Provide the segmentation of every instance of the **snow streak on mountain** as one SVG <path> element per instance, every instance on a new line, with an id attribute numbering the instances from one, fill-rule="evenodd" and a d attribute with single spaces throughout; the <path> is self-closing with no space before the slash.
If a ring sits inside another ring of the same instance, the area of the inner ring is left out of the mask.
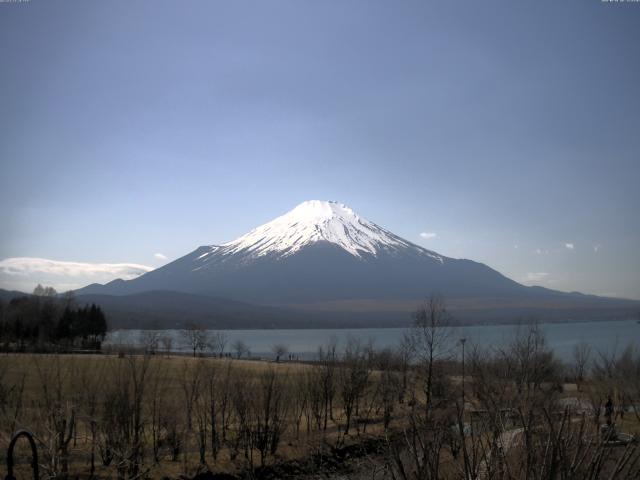
<path id="1" fill-rule="evenodd" d="M 428 295 L 439 294 L 475 318 L 495 320 L 497 314 L 510 319 L 554 308 L 566 316 L 566 309 L 585 308 L 593 301 L 598 308 L 606 308 L 609 301 L 522 285 L 483 264 L 469 260 L 449 258 L 418 246 L 359 216 L 342 203 L 313 200 L 302 203 L 289 212 L 230 242 L 215 246 L 202 246 L 168 264 L 130 280 L 116 280 L 104 285 L 93 284 L 77 291 L 77 295 L 92 295 L 91 301 L 107 302 L 120 314 L 125 324 L 138 313 L 147 321 L 162 319 L 175 325 L 203 314 L 217 325 L 271 326 L 276 325 L 323 325 L 327 320 L 343 327 L 347 323 L 372 326 L 375 321 L 392 322 L 385 324 L 406 324 L 413 309 Z M 115 300 L 109 296 L 126 296 Z"/>
<path id="2" fill-rule="evenodd" d="M 351 209 L 343 204 L 331 201 L 310 200 L 302 203 L 289 212 L 255 229 L 235 240 L 219 246 L 212 246 L 210 250 L 199 257 L 203 260 L 212 253 L 227 255 L 244 254 L 255 258 L 268 255 L 284 257 L 294 254 L 306 246 L 322 241 L 337 245 L 355 257 L 366 255 L 376 256 L 382 253 L 391 253 L 406 249 L 412 250 L 417 253 L 429 256 L 441 262 L 443 257 L 404 240 L 385 229 L 359 216 Z"/>

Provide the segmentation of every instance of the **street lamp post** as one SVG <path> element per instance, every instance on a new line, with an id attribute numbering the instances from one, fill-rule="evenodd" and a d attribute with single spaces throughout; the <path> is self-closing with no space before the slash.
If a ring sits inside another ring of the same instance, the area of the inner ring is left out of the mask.
<path id="1" fill-rule="evenodd" d="M 462 337 L 464 338 L 460 338 L 460 342 L 462 347 L 462 403 L 461 416 L 459 422 L 462 439 L 464 460 L 465 475 L 465 479 L 469 479 L 469 461 L 465 443 L 464 415 L 465 411 L 465 348 L 466 338 Z"/>
<path id="2" fill-rule="evenodd" d="M 466 338 L 462 338 L 461 337 L 460 342 L 462 346 L 462 405 L 463 411 L 464 413 L 465 401 L 465 348 Z"/>

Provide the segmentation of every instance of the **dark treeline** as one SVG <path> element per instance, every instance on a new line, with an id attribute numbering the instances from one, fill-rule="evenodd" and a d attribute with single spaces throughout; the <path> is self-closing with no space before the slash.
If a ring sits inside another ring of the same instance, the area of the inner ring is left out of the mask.
<path id="1" fill-rule="evenodd" d="M 0 301 L 0 343 L 4 350 L 27 351 L 65 350 L 78 348 L 99 350 L 106 334 L 107 324 L 105 315 L 101 308 L 94 304 L 83 306 L 77 306 L 72 295 L 59 296 L 54 288 L 38 285 L 32 295 L 14 298 L 7 303 Z"/>

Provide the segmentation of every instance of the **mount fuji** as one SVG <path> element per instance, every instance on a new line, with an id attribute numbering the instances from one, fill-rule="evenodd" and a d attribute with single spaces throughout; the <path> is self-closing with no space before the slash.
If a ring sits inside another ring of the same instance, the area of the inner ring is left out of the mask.
<path id="1" fill-rule="evenodd" d="M 431 294 L 442 294 L 451 308 L 477 316 L 479 311 L 493 316 L 497 310 L 508 316 L 536 313 L 553 310 L 584 309 L 594 312 L 621 302 L 616 300 L 521 285 L 483 264 L 469 260 L 449 258 L 414 244 L 359 216 L 350 208 L 340 203 L 314 200 L 304 202 L 285 214 L 228 243 L 200 247 L 173 262 L 131 280 L 115 280 L 105 285 L 92 284 L 75 292 L 80 296 L 128 296 L 164 292 L 172 292 L 287 310 L 270 310 L 271 316 L 305 312 L 325 318 L 339 318 L 348 321 L 357 317 L 375 319 L 406 318 L 406 313 L 415 307 L 420 300 Z"/>

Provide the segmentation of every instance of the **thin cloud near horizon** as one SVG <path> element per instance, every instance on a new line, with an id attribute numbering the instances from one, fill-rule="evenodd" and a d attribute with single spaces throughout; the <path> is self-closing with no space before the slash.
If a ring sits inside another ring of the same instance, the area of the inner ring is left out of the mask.
<path id="1" fill-rule="evenodd" d="M 106 283 L 118 278 L 129 280 L 137 277 L 154 269 L 154 267 L 135 263 L 97 263 L 64 261 L 32 257 L 13 257 L 0 260 L 0 288 L 11 290 L 30 291 L 38 284 L 50 286 L 60 291 L 77 289 L 92 283 Z"/>
<path id="2" fill-rule="evenodd" d="M 538 282 L 545 281 L 549 278 L 549 273 L 545 272 L 527 272 L 523 281 L 530 282 Z"/>

